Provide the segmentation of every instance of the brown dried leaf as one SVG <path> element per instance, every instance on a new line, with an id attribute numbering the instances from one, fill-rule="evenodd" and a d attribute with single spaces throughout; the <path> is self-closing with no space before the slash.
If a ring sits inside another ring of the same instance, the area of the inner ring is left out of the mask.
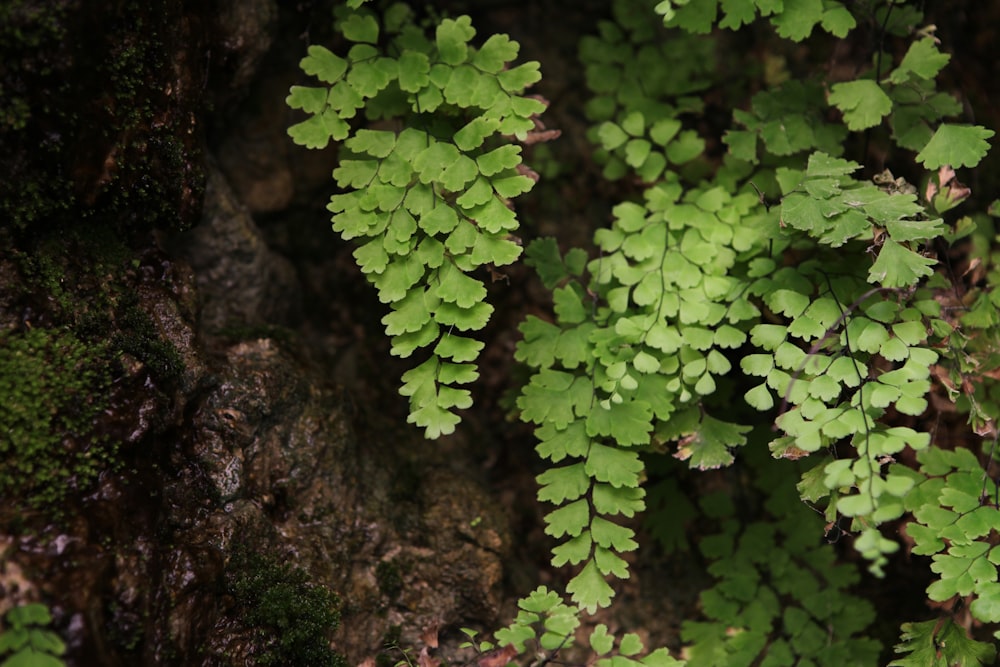
<path id="1" fill-rule="evenodd" d="M 478 659 L 478 667 L 505 667 L 513 658 L 518 653 L 513 644 L 508 644 L 502 648 L 493 650 L 483 654 Z"/>
<path id="2" fill-rule="evenodd" d="M 538 182 L 540 178 L 538 173 L 523 163 L 521 163 L 516 166 L 516 171 L 521 175 L 526 176 L 531 179 L 536 183 Z"/>
<path id="3" fill-rule="evenodd" d="M 440 667 L 442 661 L 430 655 L 428 646 L 424 646 L 421 650 L 419 656 L 418 654 L 417 663 L 418 667 Z"/>
<path id="4" fill-rule="evenodd" d="M 561 130 L 557 129 L 551 130 L 529 131 L 521 143 L 525 145 L 532 145 L 537 143 L 551 141 L 561 136 Z"/>
<path id="5" fill-rule="evenodd" d="M 438 634 L 440 626 L 438 624 L 434 624 L 425 628 L 419 637 L 421 642 L 429 648 L 438 648 L 439 644 Z"/>

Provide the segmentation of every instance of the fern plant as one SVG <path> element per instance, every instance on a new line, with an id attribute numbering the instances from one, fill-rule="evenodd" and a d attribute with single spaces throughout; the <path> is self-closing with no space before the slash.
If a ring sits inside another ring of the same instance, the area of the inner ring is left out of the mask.
<path id="1" fill-rule="evenodd" d="M 629 577 L 624 553 L 638 548 L 633 518 L 646 510 L 646 467 L 667 456 L 701 472 L 745 460 L 761 482 L 752 492 L 764 502 L 759 518 L 736 517 L 732 503 L 720 495 L 688 500 L 680 513 L 655 511 L 681 487 L 652 485 L 652 530 L 674 549 L 686 545 L 682 518 L 699 516 L 719 531 L 700 543 L 717 583 L 701 597 L 702 618 L 684 624 L 685 655 L 691 665 L 876 664 L 881 646 L 866 633 L 873 608 L 851 590 L 859 575 L 818 541 L 824 530 L 844 532 L 875 576 L 888 576 L 901 543 L 885 527 L 900 522 L 913 555 L 931 556 L 929 601 L 965 601 L 937 620 L 903 624 L 896 665 L 981 664 L 993 659 L 994 647 L 971 639 L 961 625 L 1000 623 L 998 486 L 990 477 L 1000 393 L 987 373 L 996 366 L 995 227 L 985 215 L 959 216 L 956 209 L 970 194 L 955 172 L 981 162 L 993 131 L 955 120 L 963 106 L 935 83 L 950 60 L 917 6 L 899 2 L 840 3 L 834 0 L 614 0 L 610 18 L 579 42 L 591 98 L 585 108 L 596 160 L 608 180 L 625 180 L 642 195 L 618 203 L 611 225 L 594 233 L 595 256 L 539 238 L 523 253 L 552 295 L 552 317 L 526 317 L 514 358 L 532 370 L 516 404 L 522 420 L 533 425 L 547 469 L 538 476 L 539 499 L 554 506 L 545 516 L 546 532 L 556 540 L 552 565 L 571 569 L 565 599 L 543 588 L 522 599 L 520 615 L 496 640 L 521 652 L 531 642 L 553 654 L 581 635 L 580 615 L 612 604 L 615 580 Z M 345 59 L 315 45 L 301 65 L 327 86 L 293 88 L 288 102 L 312 116 L 289 130 L 294 140 L 314 148 L 342 140 L 338 193 L 331 202 L 335 231 L 361 242 L 354 256 L 392 311 L 384 320 L 396 355 L 427 348 L 426 360 L 404 375 L 402 393 L 411 398 L 411 420 L 433 437 L 451 432 L 471 399 L 461 385 L 476 379 L 474 361 L 483 344 L 470 337 L 490 315 L 478 267 L 509 264 L 520 256 L 511 201 L 534 184 L 516 141 L 533 141 L 545 103 L 523 93 L 539 76 L 537 62 L 512 66 L 518 46 L 500 34 L 477 43 L 469 18 L 442 19 L 428 36 L 401 4 L 373 13 L 354 1 L 338 15 L 339 31 L 351 46 Z M 636 658 L 643 649 L 634 634 L 615 642 L 600 625 L 590 628 L 590 647 L 605 664 L 674 664 L 661 649 Z M 734 82 L 726 31 L 741 31 L 763 42 L 772 58 L 761 78 L 748 66 Z M 807 57 L 840 39 L 870 46 L 871 56 L 830 76 Z M 964 242 L 986 283 L 955 303 L 959 280 L 939 259 Z M 951 400 L 969 415 L 970 427 L 958 445 L 935 437 L 933 400 Z M 734 111 L 725 128 L 696 121 L 707 113 L 705 98 L 722 95 Z M 354 117 L 363 108 L 370 127 Z"/>
<path id="2" fill-rule="evenodd" d="M 16 607 L 7 612 L 4 618 L 6 627 L 0 633 L 0 657 L 5 658 L 0 664 L 4 667 L 65 667 L 65 662 L 59 657 L 65 653 L 66 646 L 59 636 L 46 627 L 53 621 L 48 607 L 42 604 L 35 603 Z"/>
<path id="3" fill-rule="evenodd" d="M 540 75 L 536 61 L 509 68 L 520 47 L 504 35 L 493 35 L 477 48 L 469 45 L 476 33 L 468 17 L 441 20 L 431 39 L 411 21 L 411 10 L 400 2 L 379 15 L 354 2 L 340 8 L 337 29 L 350 45 L 346 59 L 319 45 L 311 46 L 301 68 L 326 85 L 293 87 L 286 103 L 311 115 L 288 130 L 294 141 L 309 148 L 324 148 L 331 139 L 343 142 L 340 163 L 333 176 L 344 191 L 330 200 L 334 231 L 359 242 L 354 258 L 392 312 L 383 319 L 395 354 L 407 358 L 420 348 L 432 348 L 430 356 L 404 375 L 402 393 L 410 398 L 410 421 L 424 428 L 428 439 L 451 433 L 459 420 L 454 410 L 471 407 L 470 391 L 459 387 L 479 377 L 474 362 L 484 344 L 465 334 L 483 329 L 492 311 L 483 281 L 471 274 L 480 267 L 510 265 L 522 252 L 514 235 L 519 223 L 509 201 L 533 188 L 533 172 L 522 167 L 520 141 L 537 128 L 535 117 L 547 107 L 543 100 L 522 94 Z M 362 108 L 369 121 L 379 120 L 381 129 L 353 128 L 349 123 Z"/>

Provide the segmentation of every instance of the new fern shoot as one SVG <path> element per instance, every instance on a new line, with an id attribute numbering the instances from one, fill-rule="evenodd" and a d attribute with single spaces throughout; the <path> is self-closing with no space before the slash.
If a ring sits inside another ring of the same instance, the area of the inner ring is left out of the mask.
<path id="1" fill-rule="evenodd" d="M 876 665 L 885 647 L 868 632 L 876 612 L 854 588 L 860 574 L 823 542 L 824 532 L 845 535 L 873 575 L 891 577 L 902 547 L 930 568 L 929 608 L 903 624 L 893 666 L 990 664 L 996 647 L 980 640 L 1000 623 L 1000 492 L 994 479 L 1000 338 L 994 223 L 987 214 L 961 210 L 973 192 L 958 180 L 985 157 L 994 131 L 968 122 L 958 97 L 936 87 L 951 58 L 917 3 L 820 0 L 612 0 L 609 16 L 580 38 L 579 54 L 591 97 L 585 108 L 595 160 L 606 179 L 625 183 L 609 225 L 595 231 L 593 255 L 543 237 L 522 253 L 552 295 L 552 315 L 526 317 L 514 358 L 532 371 L 517 400 L 520 419 L 533 426 L 546 468 L 537 479 L 555 566 L 569 572 L 565 594 L 542 587 L 523 599 L 514 624 L 496 633 L 496 645 L 553 655 L 581 638 L 601 666 L 679 665 L 664 648 L 647 651 L 634 633 L 613 638 L 605 625 L 582 623 L 588 614 L 613 604 L 616 580 L 630 577 L 624 554 L 639 548 L 635 518 L 640 514 L 669 548 L 685 548 L 685 517 L 701 521 L 701 551 L 717 584 L 701 594 L 700 618 L 683 623 L 681 656 L 691 665 Z M 478 35 L 466 15 L 419 24 L 405 4 L 371 9 L 355 0 L 336 13 L 345 55 L 312 45 L 301 66 L 322 85 L 293 87 L 287 103 L 309 117 L 288 130 L 295 142 L 316 149 L 338 141 L 337 193 L 330 202 L 334 231 L 356 242 L 355 259 L 391 312 L 383 320 L 395 354 L 422 360 L 401 378 L 412 421 L 431 438 L 451 433 L 466 408 L 482 342 L 474 337 L 491 315 L 481 269 L 521 260 L 515 199 L 530 191 L 538 177 L 522 163 L 521 144 L 539 139 L 545 101 L 526 92 L 540 78 L 538 62 L 518 63 L 518 45 L 504 35 Z M 743 491 L 761 507 L 752 519 L 739 514 L 725 493 L 683 500 L 684 511 L 660 510 L 681 492 L 678 480 L 740 460 L 759 482 Z M 762 67 L 733 53 L 750 40 L 764 54 Z M 707 100 L 721 100 L 731 115 L 711 121 Z M 939 436 L 935 424 L 946 418 L 961 438 Z M 671 480 L 651 479 L 667 460 Z M 967 427 L 950 414 L 967 413 Z"/>

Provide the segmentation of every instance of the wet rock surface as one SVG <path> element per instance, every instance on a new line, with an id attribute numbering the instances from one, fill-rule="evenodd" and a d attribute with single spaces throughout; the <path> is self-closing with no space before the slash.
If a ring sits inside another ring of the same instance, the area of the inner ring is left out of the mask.
<path id="1" fill-rule="evenodd" d="M 93 431 L 116 446 L 120 463 L 87 488 L 74 488 L 60 511 L 6 503 L 0 511 L 0 614 L 17 603 L 40 600 L 50 605 L 71 665 L 254 665 L 276 641 L 265 612 L 241 595 L 239 581 L 263 580 L 248 554 L 261 557 L 271 573 L 300 583 L 285 592 L 332 591 L 339 600 L 340 625 L 330 644 L 352 664 L 379 654 L 388 635 L 411 645 L 424 628 L 495 625 L 505 600 L 503 564 L 511 546 L 506 517 L 490 493 L 480 462 L 463 441 L 428 443 L 398 420 L 398 407 L 382 409 L 391 372 L 371 366 L 357 322 L 379 321 L 374 298 L 355 303 L 356 287 L 339 289 L 338 280 L 358 277 L 344 266 L 349 250 L 297 238 L 297 220 L 308 218 L 318 234 L 329 234 L 323 210 L 333 157 L 329 152 L 291 160 L 282 98 L 304 47 L 301 22 L 313 12 L 327 18 L 330 7 L 279 8 L 262 0 L 184 10 L 173 2 L 108 7 L 109 28 L 92 15 L 85 25 L 117 32 L 116 55 L 148 36 L 150 24 L 177 20 L 177 29 L 157 28 L 158 42 L 146 44 L 136 86 L 160 87 L 125 124 L 119 115 L 84 107 L 73 121 L 73 132 L 99 121 L 110 125 L 87 164 L 97 170 L 79 196 L 55 203 L 66 216 L 52 222 L 55 237 L 21 228 L 2 231 L 1 243 L 17 252 L 0 254 L 0 326 L 14 332 L 37 326 L 69 329 L 83 340 L 106 343 L 111 392 Z M 92 242 L 70 222 L 83 212 L 94 226 L 127 231 L 110 243 Z M 49 168 L 32 164 L 28 138 L 16 138 L 20 173 L 43 173 Z M 80 30 L 81 6 L 62 2 L 66 31 Z M 87 72 L 90 82 L 101 81 L 81 53 L 61 73 Z M 121 77 L 108 81 L 107 95 L 118 95 Z M 169 62 L 162 76 L 150 77 L 153 65 Z M 200 133 L 205 126 L 220 128 L 208 139 Z M 144 187 L 159 177 L 170 187 Z M 94 43 L 110 42 L 110 35 L 94 34 Z M 265 614 L 264 625 L 247 620 Z"/>

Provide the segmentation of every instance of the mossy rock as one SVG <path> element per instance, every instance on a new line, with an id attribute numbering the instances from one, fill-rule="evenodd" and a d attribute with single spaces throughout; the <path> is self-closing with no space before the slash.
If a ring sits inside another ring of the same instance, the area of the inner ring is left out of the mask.
<path id="1" fill-rule="evenodd" d="M 235 554 L 228 570 L 228 592 L 233 595 L 239 608 L 239 616 L 244 626 L 251 630 L 257 646 L 256 662 L 261 665 L 312 665 L 326 667 L 345 667 L 345 659 L 330 648 L 329 637 L 338 626 L 340 618 L 338 597 L 325 587 L 312 583 L 304 570 L 281 563 L 271 557 L 241 551 Z"/>
<path id="2" fill-rule="evenodd" d="M 94 421 L 104 408 L 110 385 L 106 351 L 103 346 L 84 343 L 70 332 L 58 329 L 31 328 L 24 331 L 0 331 L 0 456 L 6 463 L 0 470 L 0 497 L 21 499 L 29 508 L 55 507 L 69 491 L 86 489 L 115 459 L 115 445 L 95 432 Z"/>

